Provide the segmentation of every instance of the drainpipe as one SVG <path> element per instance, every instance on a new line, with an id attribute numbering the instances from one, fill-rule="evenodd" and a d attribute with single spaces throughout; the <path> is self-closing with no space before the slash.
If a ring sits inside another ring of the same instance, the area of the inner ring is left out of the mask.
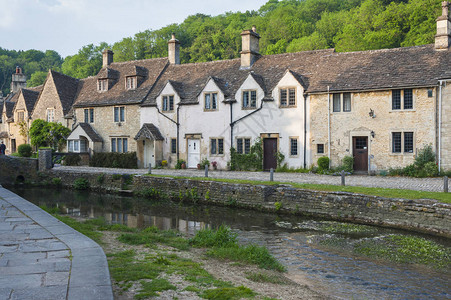
<path id="1" fill-rule="evenodd" d="M 261 104 L 259 108 L 244 116 L 232 122 L 231 122 L 230 126 L 232 127 L 237 123 L 242 120 L 250 116 L 259 111 L 263 108 L 263 102 L 264 102 L 262 98 Z"/>
<path id="2" fill-rule="evenodd" d="M 230 102 L 230 125 L 231 131 L 230 135 L 231 141 L 231 148 L 233 145 L 233 129 L 234 125 L 233 120 L 233 104 L 234 103 Z"/>
<path id="3" fill-rule="evenodd" d="M 437 149 L 438 155 L 438 168 L 440 171 L 441 167 L 441 134 L 442 118 L 441 113 L 442 115 L 442 86 L 444 81 L 443 80 L 439 80 L 439 95 L 438 114 L 438 151 Z"/>
<path id="4" fill-rule="evenodd" d="M 176 124 L 177 132 L 177 160 L 179 160 L 179 129 L 180 125 L 179 120 L 179 113 L 180 105 L 178 105 L 177 108 L 177 121 L 175 121 L 171 118 L 164 114 L 159 110 L 158 106 L 156 106 L 157 112 L 175 124 Z"/>
<path id="5" fill-rule="evenodd" d="M 307 94 L 304 93 L 304 156 L 303 161 L 304 159 L 304 163 L 303 166 L 305 170 L 306 168 L 306 148 L 307 150 L 306 144 L 307 138 L 306 140 L 307 131 L 306 127 L 307 121 L 307 114 L 306 110 L 307 102 Z"/>
<path id="6" fill-rule="evenodd" d="M 330 122 L 331 124 L 330 115 L 330 88 L 331 87 L 327 86 L 328 100 L 328 153 L 329 163 L 329 167 L 330 169 L 331 161 L 331 133 Z"/>

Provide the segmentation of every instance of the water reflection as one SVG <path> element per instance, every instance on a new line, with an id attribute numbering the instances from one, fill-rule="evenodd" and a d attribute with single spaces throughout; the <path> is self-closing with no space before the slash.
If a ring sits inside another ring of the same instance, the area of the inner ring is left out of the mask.
<path id="1" fill-rule="evenodd" d="M 81 218 L 94 218 L 103 217 L 112 224 L 121 224 L 135 228 L 144 228 L 150 226 L 155 226 L 163 230 L 174 229 L 193 235 L 197 230 L 208 227 L 215 228 L 222 224 L 226 224 L 239 233 L 240 242 L 255 243 L 266 246 L 288 269 L 288 275 L 292 278 L 307 278 L 315 288 L 333 296 L 344 299 L 451 299 L 451 282 L 450 273 L 432 270 L 421 267 L 374 261 L 353 255 L 345 245 L 340 249 L 326 247 L 319 242 L 331 234 L 324 231 L 325 227 L 338 225 L 327 221 L 315 220 L 288 216 L 280 217 L 276 215 L 245 210 L 210 206 L 190 206 L 167 202 L 153 202 L 132 198 L 81 192 L 76 191 L 27 189 L 13 191 L 37 205 L 57 206 L 62 213 Z M 346 238 L 354 240 L 376 237 L 394 233 L 401 234 L 412 234 L 401 231 L 374 227 L 368 227 L 357 234 L 342 234 Z M 450 239 L 427 237 L 450 248 Z"/>

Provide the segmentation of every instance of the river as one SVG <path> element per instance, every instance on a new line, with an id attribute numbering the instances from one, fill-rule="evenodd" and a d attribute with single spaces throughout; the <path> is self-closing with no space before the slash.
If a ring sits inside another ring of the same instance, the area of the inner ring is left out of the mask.
<path id="1" fill-rule="evenodd" d="M 398 235 L 419 236 L 451 249 L 451 240 L 404 231 L 370 226 L 359 226 L 357 232 L 334 232 L 334 228 L 347 228 L 349 224 L 316 219 L 272 214 L 233 208 L 198 205 L 190 205 L 168 202 L 150 201 L 136 198 L 113 195 L 64 190 L 31 188 L 13 188 L 12 191 L 37 205 L 60 208 L 61 213 L 82 218 L 94 218 L 103 217 L 109 222 L 122 224 L 132 227 L 143 228 L 149 226 L 156 226 L 163 230 L 174 229 L 192 235 L 201 228 L 210 227 L 215 228 L 222 224 L 226 224 L 239 234 L 239 238 L 242 243 L 255 243 L 266 246 L 277 259 L 287 267 L 288 277 L 294 280 L 301 278 L 310 282 L 313 288 L 340 299 L 451 299 L 451 270 L 438 270 L 418 265 L 397 263 L 367 258 L 355 254 L 348 245 L 368 239 L 375 240 L 385 236 L 394 234 Z"/>

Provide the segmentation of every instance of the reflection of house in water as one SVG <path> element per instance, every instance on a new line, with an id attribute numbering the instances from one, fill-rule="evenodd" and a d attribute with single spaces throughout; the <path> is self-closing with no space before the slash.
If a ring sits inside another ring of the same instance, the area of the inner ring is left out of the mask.
<path id="1" fill-rule="evenodd" d="M 132 228 L 143 228 L 147 227 L 154 226 L 161 230 L 171 230 L 175 229 L 181 232 L 194 233 L 199 230 L 210 226 L 204 222 L 191 221 L 182 219 L 177 217 L 172 218 L 157 216 L 152 216 L 140 214 L 134 215 L 125 213 L 115 212 L 112 213 L 105 213 L 105 219 L 112 224 L 120 224 L 125 225 Z"/>

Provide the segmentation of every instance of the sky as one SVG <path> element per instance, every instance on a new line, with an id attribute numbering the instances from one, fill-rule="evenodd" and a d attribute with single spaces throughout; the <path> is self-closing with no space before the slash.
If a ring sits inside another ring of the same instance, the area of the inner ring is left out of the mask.
<path id="1" fill-rule="evenodd" d="M 138 32 L 148 29 L 158 29 L 170 24 L 182 22 L 187 16 L 199 13 L 215 16 L 226 12 L 233 11 L 257 10 L 268 0 L 173 0 L 169 1 L 145 0 L 0 0 L 0 48 L 12 50 L 25 50 L 34 49 L 43 51 L 48 50 L 55 50 L 63 57 L 75 54 L 85 45 L 105 42 L 112 44 L 126 37 L 134 36 Z"/>

